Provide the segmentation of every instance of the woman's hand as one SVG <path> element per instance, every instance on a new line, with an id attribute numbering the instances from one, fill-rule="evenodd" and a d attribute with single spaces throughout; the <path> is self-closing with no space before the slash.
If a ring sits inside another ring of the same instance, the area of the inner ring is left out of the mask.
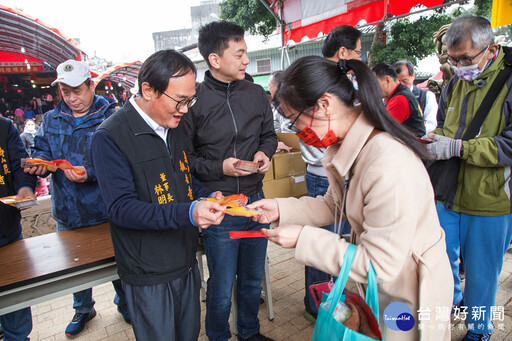
<path id="1" fill-rule="evenodd" d="M 247 208 L 254 209 L 260 209 L 266 211 L 266 213 L 253 217 L 253 220 L 258 222 L 262 224 L 268 224 L 279 219 L 279 210 L 277 200 L 273 199 L 263 199 L 247 205 Z"/>
<path id="2" fill-rule="evenodd" d="M 266 235 L 269 240 L 285 248 L 292 248 L 296 247 L 297 242 L 301 232 L 304 226 L 296 225 L 284 225 L 274 229 L 264 229 L 266 228 L 261 229 L 261 232 Z"/>

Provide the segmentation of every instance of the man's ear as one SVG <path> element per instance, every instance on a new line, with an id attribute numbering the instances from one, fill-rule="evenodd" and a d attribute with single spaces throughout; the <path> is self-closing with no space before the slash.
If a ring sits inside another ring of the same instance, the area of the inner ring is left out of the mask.
<path id="1" fill-rule="evenodd" d="M 499 47 L 498 44 L 491 44 L 489 48 L 490 56 L 489 60 L 493 58 L 494 58 Z"/>
<path id="2" fill-rule="evenodd" d="M 221 68 L 220 67 L 220 60 L 219 55 L 215 53 L 211 53 L 208 57 L 209 64 L 214 68 L 217 69 Z"/>
<path id="3" fill-rule="evenodd" d="M 142 97 L 146 100 L 149 101 L 152 99 L 156 98 L 155 96 L 155 92 L 153 88 L 147 82 L 143 82 L 141 86 Z"/>
<path id="4" fill-rule="evenodd" d="M 91 81 L 89 86 L 90 88 L 90 90 L 94 91 L 97 85 L 97 83 L 92 80 Z"/>
<path id="5" fill-rule="evenodd" d="M 347 59 L 348 53 L 349 52 L 347 48 L 343 46 L 341 46 L 338 50 L 337 54 L 338 54 L 339 59 Z"/>

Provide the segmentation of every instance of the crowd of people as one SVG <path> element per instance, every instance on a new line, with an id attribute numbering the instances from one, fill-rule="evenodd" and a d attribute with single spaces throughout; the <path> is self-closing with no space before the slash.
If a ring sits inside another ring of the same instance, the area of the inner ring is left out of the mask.
<path id="1" fill-rule="evenodd" d="M 349 242 L 358 246 L 349 277 L 363 288 L 371 265 L 375 270 L 378 285 L 379 325 L 383 340 L 451 340 L 450 319 L 421 321 L 405 331 L 389 328 L 383 311 L 396 301 L 408 305 L 416 322 L 421 311 L 467 312 L 465 340 L 489 340 L 494 327 L 492 314 L 504 255 L 512 239 L 511 189 L 512 141 L 512 50 L 495 44 L 489 21 L 472 16 L 455 19 L 445 35 L 449 61 L 455 73 L 439 98 L 414 86 L 415 68 L 408 60 L 391 61 L 370 67 L 361 62 L 361 33 L 352 26 L 339 26 L 325 40 L 322 55 L 299 58 L 285 70 L 272 74 L 269 86 L 272 104 L 262 88 L 245 79 L 249 60 L 242 27 L 223 21 L 208 23 L 199 30 L 198 47 L 208 66 L 203 82 L 196 85 L 196 65 L 186 56 L 173 50 L 157 51 L 143 63 L 138 76 L 138 92 L 116 111 L 112 102 L 95 94 L 87 63 L 69 60 L 59 65 L 55 82 L 63 96 L 54 109 L 45 113 L 37 134 L 34 119 L 27 118 L 22 136 L 12 121 L 0 117 L 0 151 L 2 155 L 0 194 L 33 199 L 37 176 L 45 178 L 50 174 L 42 165 L 22 169 L 19 160 L 30 155 L 47 160 L 66 159 L 81 171 L 59 170 L 52 174 L 51 199 L 58 232 L 109 222 L 120 280 L 114 281 L 116 307 L 139 340 L 197 340 L 201 329 L 199 290 L 201 285 L 195 255 L 200 237 L 204 245 L 209 271 L 207 284 L 205 330 L 209 340 L 230 340 L 231 291 L 236 277 L 237 324 L 238 340 L 273 341 L 260 333 L 258 314 L 268 240 L 287 248 L 295 248 L 295 260 L 306 265 L 304 316 L 313 322 L 319 314 L 307 287 L 315 282 L 329 280 L 339 274 Z M 307 164 L 308 197 L 265 199 L 261 183 L 278 145 L 276 131 L 295 132 L 300 139 L 302 156 Z M 75 314 L 64 332 L 68 336 L 78 335 L 96 314 L 91 288 L 74 294 Z M 33 325 L 29 307 L 0 317 L 6 340 L 27 340 Z M 440 198 L 426 169 L 445 160 L 457 160 L 458 167 L 453 171 L 453 191 Z M 0 204 L 1 228 L 0 247 L 21 239 L 20 211 Z M 248 208 L 265 211 L 254 218 L 226 215 L 222 205 L 202 198 L 216 198 L 241 193 L 248 197 Z M 262 231 L 267 238 L 230 239 L 228 231 Z M 259 166 L 255 173 L 235 168 L 237 160 L 253 161 Z M 465 263 L 465 289 L 460 290 L 459 257 Z M 36 98 L 34 114 L 40 114 Z M 468 137 L 476 125 L 478 133 Z"/>
<path id="2" fill-rule="evenodd" d="M 41 96 L 33 97 L 29 99 L 7 101 L 4 97 L 0 98 L 0 116 L 2 116 L 13 120 L 19 132 L 23 132 L 24 122 L 29 119 L 34 119 L 39 125 L 42 121 L 43 113 L 54 108 L 54 98 L 50 93 L 46 93 Z"/>

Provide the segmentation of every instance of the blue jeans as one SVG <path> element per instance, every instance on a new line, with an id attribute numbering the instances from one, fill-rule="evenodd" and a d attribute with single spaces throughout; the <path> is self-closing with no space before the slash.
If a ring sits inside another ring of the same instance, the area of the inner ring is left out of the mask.
<path id="1" fill-rule="evenodd" d="M 212 226 L 202 232 L 203 239 L 209 272 L 209 277 L 207 281 L 206 310 L 205 328 L 207 336 L 210 341 L 225 340 L 231 339 L 230 327 L 228 321 L 230 315 L 232 290 L 235 276 L 237 277 L 236 299 L 238 310 L 238 323 L 237 328 L 239 337 L 247 338 L 259 332 L 260 327 L 258 316 L 260 302 L 261 284 L 263 278 L 267 244 L 267 238 L 252 238 L 230 239 L 228 231 L 253 231 L 268 228 L 268 224 L 260 224 L 247 217 L 235 217 L 226 215 L 220 225 Z M 250 203 L 264 198 L 263 191 L 259 192 L 248 199 Z"/>
<path id="2" fill-rule="evenodd" d="M 478 216 L 455 212 L 448 209 L 441 202 L 437 202 L 436 206 L 441 225 L 445 231 L 447 250 L 452 269 L 454 281 L 454 304 L 459 303 L 464 298 L 463 306 L 467 307 L 466 327 L 478 334 L 491 333 L 494 328 L 491 322 L 491 307 L 495 305 L 495 301 L 498 285 L 498 280 L 503 264 L 503 258 L 512 238 L 512 214 L 494 217 L 490 216 Z M 458 273 L 459 266 L 458 261 L 460 253 L 464 262 L 465 272 L 465 284 L 464 295 L 462 294 L 461 283 Z M 473 314 L 473 307 L 479 311 L 485 311 L 485 314 Z"/>
<path id="3" fill-rule="evenodd" d="M 95 302 L 92 296 L 92 287 L 78 292 L 73 293 L 73 307 L 76 313 L 88 313 L 93 311 Z M 126 305 L 126 300 L 123 288 L 121 282 L 118 278 L 116 281 L 112 281 L 116 294 L 114 298 L 114 303 L 120 305 Z M 57 222 L 57 232 L 64 231 L 72 229 L 63 224 Z"/>
<path id="4" fill-rule="evenodd" d="M 32 330 L 32 320 L 31 309 L 32 308 L 28 307 L 9 313 L 0 316 L 0 323 L 4 331 L 4 341 L 17 340 L 15 341 L 29 340 L 28 336 Z M 21 232 L 18 237 L 14 241 L 23 239 Z"/>
<path id="5" fill-rule="evenodd" d="M 312 295 L 309 289 L 310 286 L 315 283 L 329 281 L 332 276 L 313 267 L 305 266 L 305 292 L 304 303 L 307 311 L 312 314 L 317 314 L 318 310 L 316 306 Z M 329 186 L 328 178 L 314 174 L 310 172 L 307 172 L 306 177 L 306 181 L 308 196 L 315 197 L 319 195 L 323 195 L 326 193 Z M 350 226 L 347 221 L 343 223 L 342 230 L 344 234 L 346 230 L 350 231 Z M 320 227 L 335 233 L 335 228 L 333 224 L 326 226 Z"/>

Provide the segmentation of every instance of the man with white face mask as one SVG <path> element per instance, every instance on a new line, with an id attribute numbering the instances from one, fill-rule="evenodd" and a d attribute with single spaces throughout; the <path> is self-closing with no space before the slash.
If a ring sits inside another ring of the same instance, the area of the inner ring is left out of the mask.
<path id="1" fill-rule="evenodd" d="M 441 225 L 446 233 L 447 251 L 452 267 L 455 284 L 454 293 L 454 304 L 463 306 L 453 308 L 455 312 L 466 307 L 468 332 L 463 340 L 488 340 L 494 328 L 492 321 L 499 276 L 502 268 L 503 258 L 512 237 L 511 191 L 512 139 L 512 76 L 507 73 L 512 64 L 511 49 L 494 44 L 494 38 L 489 21 L 480 17 L 461 17 L 452 23 L 445 36 L 449 62 L 453 67 L 456 74 L 445 87 L 441 96 L 437 118 L 439 127 L 427 135 L 430 141 L 427 148 L 436 160 L 460 159 L 457 187 L 452 202 L 436 202 Z M 503 86 L 499 86 L 497 95 L 492 104 L 483 106 L 486 116 L 476 136 L 467 140 L 462 138 L 475 116 L 487 93 L 497 93 L 490 87 L 502 77 L 507 77 Z M 461 288 L 457 261 L 461 253 L 466 271 L 466 282 L 463 295 Z"/>

